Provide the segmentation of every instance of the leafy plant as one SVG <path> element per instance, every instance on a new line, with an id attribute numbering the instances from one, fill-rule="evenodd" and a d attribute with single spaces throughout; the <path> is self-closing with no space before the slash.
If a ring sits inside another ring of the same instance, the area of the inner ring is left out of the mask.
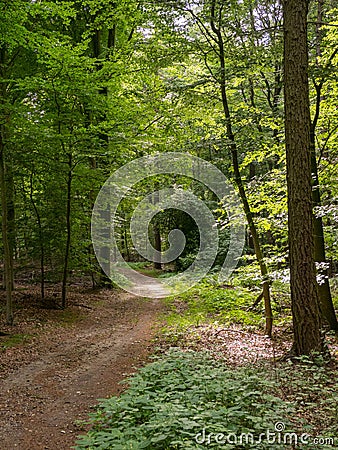
<path id="1" fill-rule="evenodd" d="M 92 414 L 90 421 L 92 428 L 85 436 L 80 437 L 75 448 L 79 449 L 197 449 L 204 448 L 201 441 L 205 433 L 232 435 L 251 432 L 256 438 L 268 429 L 274 430 L 274 423 L 282 420 L 286 424 L 288 414 L 292 409 L 289 402 L 284 402 L 272 394 L 273 383 L 267 381 L 254 369 L 246 368 L 234 371 L 228 368 L 220 361 L 216 361 L 203 352 L 183 352 L 172 348 L 167 355 L 146 366 L 128 381 L 130 387 L 121 396 L 102 401 L 96 413 Z M 268 448 L 262 444 L 255 443 L 237 447 L 240 448 Z M 211 440 L 209 448 L 219 448 L 219 443 Z M 221 448 L 234 448 L 230 443 Z M 270 444 L 269 449 L 278 448 Z"/>
<path id="2" fill-rule="evenodd" d="M 173 312 L 166 317 L 168 325 L 173 327 L 194 325 L 217 320 L 221 323 L 238 323 L 250 326 L 256 326 L 263 322 L 263 313 L 260 304 L 256 311 L 251 311 L 250 308 L 260 293 L 244 288 L 234 287 L 226 285 L 222 286 L 210 279 L 206 279 L 188 291 L 173 299 L 167 300 Z"/>

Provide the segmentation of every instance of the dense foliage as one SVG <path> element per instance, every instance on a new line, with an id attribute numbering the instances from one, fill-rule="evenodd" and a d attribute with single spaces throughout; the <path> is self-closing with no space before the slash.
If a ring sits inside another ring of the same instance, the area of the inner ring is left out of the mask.
<path id="1" fill-rule="evenodd" d="M 219 93 L 219 68 L 210 30 L 208 2 L 196 2 L 193 8 L 184 2 L 120 2 L 82 1 L 71 2 L 1 2 L 2 20 L 1 74 L 3 93 L 1 106 L 2 128 L 10 219 L 15 217 L 10 234 L 16 269 L 32 267 L 40 260 L 40 269 L 47 280 L 57 281 L 63 279 L 63 272 L 77 271 L 94 274 L 97 270 L 90 246 L 90 212 L 97 193 L 108 175 L 124 163 L 143 154 L 173 150 L 195 153 L 219 166 L 228 177 L 233 177 L 229 143 Z M 281 6 L 274 2 L 232 2 L 230 7 L 219 12 L 225 41 L 225 68 L 228 100 L 242 177 L 268 265 L 274 268 L 287 268 L 286 198 L 283 123 Z M 337 33 L 336 29 L 337 11 L 327 2 L 322 3 L 321 15 L 324 25 L 319 29 L 310 24 L 312 99 L 313 119 L 319 105 L 319 116 L 316 125 L 316 147 L 322 199 L 316 210 L 325 224 L 327 254 L 332 274 L 336 266 L 335 162 L 336 158 L 335 132 L 337 119 L 336 100 Z M 174 216 L 171 221 L 165 216 L 162 221 L 162 237 L 176 223 L 185 231 L 193 226 L 185 218 Z M 193 236 L 177 267 L 182 269 L 192 260 L 199 240 Z M 121 208 L 121 235 L 127 229 L 130 211 L 137 198 L 132 198 Z M 136 257 L 127 230 L 123 245 L 131 260 Z M 315 21 L 318 13 L 314 4 L 308 20 Z M 247 253 L 253 253 L 253 243 L 249 234 Z M 320 106 L 316 99 L 320 87 Z M 152 187 L 143 186 L 145 193 Z"/>
<path id="2" fill-rule="evenodd" d="M 289 433 L 299 433 L 299 439 L 305 431 L 308 437 L 302 444 L 301 448 L 313 448 L 313 439 L 319 431 L 313 425 L 294 417 L 295 408 L 301 408 L 304 415 L 315 414 L 312 410 L 314 400 L 320 394 L 322 398 L 317 414 L 325 414 L 325 422 L 316 436 L 325 436 L 322 442 L 322 448 L 332 448 L 330 439 L 336 431 L 334 385 L 323 390 L 318 387 L 307 384 L 309 379 L 328 381 L 329 374 L 324 369 L 305 360 L 303 369 L 298 372 L 296 378 L 292 378 L 289 371 L 282 368 L 271 369 L 270 373 L 260 368 L 244 368 L 236 370 L 226 367 L 222 361 L 217 361 L 203 352 L 184 352 L 172 349 L 169 353 L 143 368 L 129 381 L 129 387 L 121 396 L 102 401 L 96 413 L 91 415 L 92 430 L 78 441 L 77 449 L 190 449 L 215 448 L 276 449 L 285 444 L 282 448 L 289 448 L 288 444 L 295 443 L 295 438 L 285 437 Z M 282 401 L 284 389 L 288 389 L 288 395 Z M 272 434 L 267 438 L 268 430 Z M 277 432 L 281 423 L 282 428 Z"/>
<path id="3" fill-rule="evenodd" d="M 232 2 L 225 8 L 222 2 L 211 0 L 155 2 L 128 0 L 102 2 L 97 0 L 23 2 L 2 0 L 0 4 L 2 15 L 0 57 L 1 104 L 0 175 L 2 198 L 2 249 L 4 265 L 3 284 L 7 292 L 7 323 L 13 323 L 11 304 L 14 280 L 24 276 L 40 282 L 42 299 L 48 295 L 46 282 L 60 283 L 60 307 L 67 307 L 67 287 L 73 276 L 90 276 L 93 286 L 109 284 L 97 263 L 91 242 L 90 227 L 91 214 L 97 194 L 108 176 L 126 163 L 141 156 L 171 151 L 187 152 L 212 162 L 234 183 L 240 195 L 248 225 L 245 251 L 238 265 L 241 269 L 251 266 L 263 291 L 267 335 L 271 335 L 272 324 L 270 284 L 273 277 L 283 277 L 287 281 L 290 261 L 288 245 L 284 124 L 282 3 L 268 0 Z M 320 300 L 324 320 L 335 330 L 337 326 L 330 294 L 329 279 L 334 280 L 337 268 L 336 160 L 337 100 L 336 71 L 338 62 L 337 11 L 331 1 L 320 1 L 310 3 L 308 24 L 311 125 L 311 156 L 313 187 L 315 258 L 317 262 Z M 143 259 L 135 250 L 130 234 L 132 212 L 140 199 L 162 186 L 189 188 L 206 203 L 217 219 L 220 233 L 219 250 L 212 270 L 217 271 L 225 258 L 229 241 L 226 207 L 222 202 L 217 202 L 207 189 L 191 179 L 178 177 L 174 180 L 160 176 L 140 182 L 119 207 L 116 228 L 120 250 L 126 260 L 136 262 Z M 168 270 L 183 271 L 192 264 L 201 242 L 195 222 L 185 213 L 174 208 L 157 214 L 150 226 L 153 240 L 165 250 L 169 231 L 178 227 L 186 236 L 188 245 Z"/>
<path id="4" fill-rule="evenodd" d="M 332 448 L 329 440 L 337 431 L 337 384 L 326 361 L 327 354 L 321 332 L 338 331 L 336 315 L 338 267 L 338 107 L 338 10 L 335 0 L 68 0 L 0 0 L 0 121 L 1 265 L 6 302 L 0 308 L 9 328 L 14 324 L 18 282 L 40 284 L 41 305 L 66 309 L 69 285 L 74 281 L 90 280 L 92 287 L 115 287 L 96 260 L 91 234 L 92 211 L 100 189 L 110 175 L 130 161 L 173 151 L 197 156 L 212 163 L 232 182 L 239 196 L 246 226 L 245 248 L 233 277 L 222 284 L 216 279 L 229 248 L 229 218 L 225 200 L 218 201 L 209 188 L 188 176 L 162 174 L 138 180 L 118 207 L 113 227 L 122 257 L 139 272 L 156 277 L 169 277 L 192 266 L 203 240 L 196 223 L 183 208 L 177 195 L 177 206 L 162 210 L 149 222 L 150 243 L 159 251 L 168 249 L 170 230 L 179 229 L 186 235 L 186 246 L 179 256 L 166 265 L 157 260 L 151 268 L 138 252 L 131 236 L 132 216 L 137 205 L 150 193 L 153 205 L 158 201 L 157 190 L 164 187 L 193 192 L 214 215 L 219 236 L 218 252 L 207 278 L 181 296 L 169 299 L 164 347 L 182 345 L 185 351 L 172 350 L 154 361 L 129 380 L 129 387 L 121 396 L 102 401 L 97 412 L 91 415 L 91 431 L 79 440 L 76 449 L 183 449 L 204 448 L 204 432 L 211 436 L 208 446 L 220 449 L 219 432 L 233 437 L 247 432 L 257 441 L 237 444 L 222 441 L 222 448 L 280 448 L 280 444 L 257 442 L 258 436 L 282 422 L 283 430 L 325 436 L 321 448 Z M 271 336 L 273 320 L 276 326 L 292 327 L 294 345 L 283 335 L 291 350 L 288 356 L 301 363 L 298 372 L 290 363 L 253 367 L 229 367 L 216 352 L 188 351 L 191 334 L 195 334 L 194 349 L 202 350 L 202 326 L 238 326 Z M 8 347 L 26 339 L 14 334 L 8 341 Z M 301 448 L 315 448 L 313 440 Z M 303 353 L 313 358 L 298 359 Z"/>

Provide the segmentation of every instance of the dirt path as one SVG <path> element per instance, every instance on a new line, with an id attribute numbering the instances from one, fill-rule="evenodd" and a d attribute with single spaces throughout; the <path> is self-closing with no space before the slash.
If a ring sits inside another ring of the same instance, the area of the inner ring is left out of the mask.
<path id="1" fill-rule="evenodd" d="M 99 298 L 91 309 L 83 308 L 83 318 L 75 325 L 64 327 L 53 327 L 42 333 L 31 343 L 20 350 L 18 362 L 18 349 L 8 350 L 10 357 L 17 357 L 14 369 L 10 361 L 5 365 L 7 374 L 0 377 L 0 450 L 38 450 L 42 449 L 61 450 L 70 449 L 75 442 L 77 436 L 83 432 L 77 421 L 87 419 L 89 410 L 97 404 L 97 399 L 117 394 L 123 389 L 119 382 L 132 372 L 146 360 L 154 331 L 153 326 L 164 305 L 158 300 L 146 300 L 123 293 L 115 297 L 107 291 L 104 298 Z"/>

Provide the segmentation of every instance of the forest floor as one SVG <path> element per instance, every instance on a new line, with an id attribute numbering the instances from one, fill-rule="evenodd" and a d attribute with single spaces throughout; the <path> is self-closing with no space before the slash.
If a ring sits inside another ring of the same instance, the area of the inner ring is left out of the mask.
<path id="1" fill-rule="evenodd" d="M 15 326 L 7 329 L 3 327 L 0 331 L 10 333 L 11 337 L 3 335 L 0 339 L 0 450 L 38 450 L 42 449 L 61 450 L 70 449 L 75 443 L 77 436 L 84 433 L 86 427 L 80 422 L 88 419 L 88 414 L 97 403 L 99 398 L 106 398 L 119 393 L 124 389 L 120 382 L 146 362 L 153 347 L 154 325 L 165 308 L 161 300 L 148 300 L 125 293 L 106 290 L 96 291 L 85 290 L 79 287 L 69 293 L 69 307 L 65 310 L 40 308 L 38 292 L 23 286 L 17 295 L 16 303 L 18 307 L 15 317 Z"/>
<path id="2" fill-rule="evenodd" d="M 160 339 L 155 339 L 165 313 L 174 309 L 181 313 L 187 307 L 178 300 L 171 305 L 161 300 L 137 297 L 122 291 L 105 290 L 95 291 L 80 284 L 71 286 L 68 298 L 68 307 L 64 310 L 54 308 L 60 295 L 58 291 L 49 291 L 46 301 L 42 305 L 37 288 L 31 285 L 17 286 L 15 296 L 15 323 L 13 327 L 1 327 L 0 332 L 9 334 L 0 337 L 0 450 L 69 450 L 74 446 L 78 436 L 85 433 L 89 426 L 83 423 L 88 420 L 88 414 L 95 411 L 98 400 L 120 394 L 127 386 L 120 383 L 148 361 L 150 355 L 156 351 L 162 353 L 171 346 L 199 350 L 206 350 L 216 357 L 224 359 L 229 366 L 247 365 L 256 367 L 263 365 L 270 374 L 280 358 L 291 346 L 291 328 L 275 328 L 273 340 L 267 339 L 262 330 L 251 330 L 235 324 L 224 326 L 216 322 L 191 326 L 183 332 L 175 329 L 162 333 Z M 337 368 L 338 345 L 332 336 L 328 341 L 333 358 L 332 364 Z M 0 291 L 0 307 L 5 304 L 4 292 Z"/>

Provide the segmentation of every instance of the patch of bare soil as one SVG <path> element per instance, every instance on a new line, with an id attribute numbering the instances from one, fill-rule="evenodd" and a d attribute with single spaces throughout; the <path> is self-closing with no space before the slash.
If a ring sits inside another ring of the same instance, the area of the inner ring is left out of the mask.
<path id="1" fill-rule="evenodd" d="M 38 450 L 42 449 L 59 450 L 70 449 L 75 443 L 77 436 L 85 431 L 78 421 L 86 420 L 90 411 L 98 402 L 98 398 L 105 398 L 120 393 L 124 388 L 118 383 L 145 363 L 152 348 L 152 339 L 157 318 L 164 308 L 160 300 L 147 300 L 124 293 L 115 294 L 108 290 L 94 293 L 71 293 L 70 306 L 66 311 L 46 310 L 31 306 L 34 299 L 34 294 L 29 304 L 26 298 L 22 298 L 22 307 L 17 313 L 17 326 L 9 332 L 29 336 L 26 343 L 1 351 L 0 400 L 0 450 Z"/>

